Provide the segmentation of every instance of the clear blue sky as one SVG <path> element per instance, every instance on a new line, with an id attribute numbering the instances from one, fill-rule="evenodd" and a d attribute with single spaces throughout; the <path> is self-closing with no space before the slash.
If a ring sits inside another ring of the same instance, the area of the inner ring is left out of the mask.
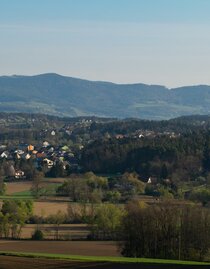
<path id="1" fill-rule="evenodd" d="M 197 84 L 210 84 L 210 0 L 35 0 L 0 0 L 0 75 L 21 74 L 27 75 L 50 72 L 54 72 L 66 75 L 96 80 L 105 80 L 122 83 L 142 82 L 152 84 L 162 84 L 170 87 L 182 85 Z"/>

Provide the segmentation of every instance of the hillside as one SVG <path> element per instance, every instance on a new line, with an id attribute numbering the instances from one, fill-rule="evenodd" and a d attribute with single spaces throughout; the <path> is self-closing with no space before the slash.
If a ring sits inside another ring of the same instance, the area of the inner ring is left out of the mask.
<path id="1" fill-rule="evenodd" d="M 199 86 L 192 86 L 170 89 L 163 86 L 140 84 L 117 84 L 106 82 L 91 81 L 62 76 L 55 74 L 44 74 L 33 76 L 0 76 L 0 111 L 9 112 L 20 112 L 41 113 L 62 116 L 68 116 L 72 117 L 79 116 L 89 116 L 91 115 L 109 117 L 116 117 L 120 118 L 133 117 L 145 119 L 166 119 L 173 118 L 184 115 L 199 114 L 209 114 L 210 110 L 210 86 L 201 85 Z"/>

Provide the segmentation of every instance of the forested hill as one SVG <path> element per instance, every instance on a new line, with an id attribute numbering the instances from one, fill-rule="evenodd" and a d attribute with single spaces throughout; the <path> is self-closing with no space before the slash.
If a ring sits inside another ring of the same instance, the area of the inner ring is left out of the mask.
<path id="1" fill-rule="evenodd" d="M 199 86 L 192 86 L 170 89 L 163 86 L 140 84 L 117 84 L 106 82 L 91 81 L 68 77 L 61 76 L 56 74 L 44 74 L 33 76 L 0 76 L 0 111 L 11 112 L 20 112 L 41 113 L 62 116 L 68 116 L 72 117 L 79 116 L 88 116 L 93 115 L 98 116 L 123 118 L 132 117 L 146 119 L 166 119 L 178 117 L 183 115 L 206 114 L 210 114 L 210 86 L 201 85 Z"/>

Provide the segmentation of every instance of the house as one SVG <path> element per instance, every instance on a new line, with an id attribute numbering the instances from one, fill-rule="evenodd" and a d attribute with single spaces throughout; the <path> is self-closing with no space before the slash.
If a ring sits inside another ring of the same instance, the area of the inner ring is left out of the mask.
<path id="1" fill-rule="evenodd" d="M 157 184 L 157 178 L 152 177 L 148 177 L 150 178 L 148 179 L 147 184 Z"/>
<path id="2" fill-rule="evenodd" d="M 65 145 L 61 148 L 63 152 L 65 152 L 69 150 L 69 147 L 66 145 Z"/>
<path id="3" fill-rule="evenodd" d="M 118 139 L 123 139 L 124 137 L 124 135 L 120 134 L 115 135 L 115 138 Z"/>
<path id="4" fill-rule="evenodd" d="M 152 184 L 152 180 L 150 176 L 147 182 L 147 184 Z"/>
<path id="5" fill-rule="evenodd" d="M 66 134 L 68 134 L 70 136 L 72 133 L 72 131 L 70 130 L 65 130 Z"/>
<path id="6" fill-rule="evenodd" d="M 54 147 L 50 147 L 48 151 L 48 152 L 53 153 L 54 151 Z"/>
<path id="7" fill-rule="evenodd" d="M 69 152 L 68 154 L 67 152 L 67 157 L 71 158 L 75 156 L 73 152 Z"/>
<path id="8" fill-rule="evenodd" d="M 34 150 L 34 146 L 32 145 L 28 145 L 27 150 L 29 151 L 33 151 Z"/>
<path id="9" fill-rule="evenodd" d="M 37 159 L 42 159 L 46 158 L 46 154 L 43 152 L 38 152 L 36 155 Z"/>
<path id="10" fill-rule="evenodd" d="M 79 145 L 79 150 L 81 150 L 85 147 L 83 145 Z"/>
<path id="11" fill-rule="evenodd" d="M 24 171 L 18 170 L 16 170 L 15 173 L 14 177 L 16 178 L 14 179 L 24 179 L 25 178 L 25 174 Z"/>
<path id="12" fill-rule="evenodd" d="M 68 166 L 69 168 L 70 166 L 69 162 L 65 161 L 62 162 L 63 166 L 63 169 L 66 170 Z"/>
<path id="13" fill-rule="evenodd" d="M 21 159 L 21 154 L 20 156 L 17 152 L 15 155 L 16 160 L 17 159 Z"/>
<path id="14" fill-rule="evenodd" d="M 42 159 L 44 160 L 42 161 L 46 163 L 48 168 L 52 168 L 54 164 L 54 162 L 53 161 L 47 158 L 44 158 L 46 159 Z"/>
<path id="15" fill-rule="evenodd" d="M 43 147 L 45 147 L 45 148 L 49 146 L 50 145 L 48 141 L 44 141 L 43 143 Z"/>
<path id="16" fill-rule="evenodd" d="M 22 158 L 28 160 L 32 157 L 31 156 L 29 153 L 25 153 L 21 155 Z"/>
<path id="17" fill-rule="evenodd" d="M 7 151 L 3 151 L 0 156 L 2 157 L 0 158 L 6 158 L 6 160 L 9 156 L 11 154 Z"/>
<path id="18" fill-rule="evenodd" d="M 0 145 L 0 150 L 6 149 L 8 147 L 5 145 Z"/>
<path id="19" fill-rule="evenodd" d="M 24 150 L 18 149 L 14 151 L 16 152 L 14 153 L 18 153 L 16 154 L 20 155 L 24 154 Z"/>

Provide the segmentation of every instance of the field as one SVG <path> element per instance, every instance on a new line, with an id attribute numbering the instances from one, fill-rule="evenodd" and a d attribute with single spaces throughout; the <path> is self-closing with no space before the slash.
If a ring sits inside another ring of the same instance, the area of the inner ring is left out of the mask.
<path id="1" fill-rule="evenodd" d="M 44 234 L 44 238 L 47 239 L 53 240 L 58 238 L 60 240 L 84 240 L 86 239 L 88 234 L 89 234 L 89 230 L 88 225 L 84 224 L 63 224 L 59 225 L 58 235 L 57 232 L 57 226 L 53 224 L 41 224 L 43 225 L 38 225 L 38 227 Z M 31 238 L 31 236 L 35 229 L 37 229 L 37 225 L 35 224 L 27 224 L 22 228 L 21 235 L 21 239 L 27 239 Z"/>
<path id="2" fill-rule="evenodd" d="M 111 241 L 78 241 L 86 239 L 89 232 L 89 227 L 84 224 L 60 224 L 58 234 L 56 225 L 52 224 L 39 224 L 39 227 L 44 233 L 46 241 L 30 241 L 31 235 L 38 226 L 34 224 L 27 224 L 22 228 L 21 238 L 26 240 L 0 240 L 0 269 L 36 269 L 43 268 L 48 269 L 59 268 L 63 269 L 65 268 L 74 269 L 78 268 L 125 269 L 131 268 L 136 269 L 138 268 L 143 269 L 179 269 L 184 268 L 188 269 L 195 268 L 210 268 L 209 264 L 205 265 L 191 262 L 184 262 L 148 259 L 122 258 L 116 243 Z M 23 181 L 25 182 L 11 182 L 7 184 L 7 192 L 5 196 L 0 198 L 0 200 L 17 198 L 22 199 L 33 199 L 34 209 L 34 214 L 39 216 L 46 217 L 59 211 L 60 210 L 66 214 L 70 203 L 68 197 L 62 197 L 48 196 L 38 199 L 34 199 L 30 192 L 31 186 L 31 182 Z M 48 188 L 52 188 L 62 183 L 63 179 L 47 179 L 44 184 Z M 139 199 L 149 204 L 158 203 L 160 200 L 147 196 L 143 196 Z M 81 210 L 82 203 L 71 203 L 75 211 Z M 63 241 L 55 241 L 56 237 Z M 183 201 L 177 201 L 177 203 L 183 203 Z M 72 239 L 77 241 L 71 241 Z"/>
<path id="3" fill-rule="evenodd" d="M 66 213 L 67 208 L 68 204 L 68 197 L 61 198 L 53 196 L 45 197 L 40 198 L 42 199 L 34 200 L 34 199 L 30 192 L 31 186 L 31 181 L 18 181 L 14 182 L 8 182 L 7 185 L 6 191 L 6 195 L 2 196 L 0 196 L 0 200 L 7 199 L 33 199 L 34 201 L 34 214 L 37 215 L 41 216 L 46 217 L 49 215 L 54 214 L 58 211 L 60 210 L 65 213 Z M 43 187 L 50 189 L 54 188 L 63 182 L 66 179 L 60 178 L 53 178 L 51 179 L 45 179 L 43 185 Z"/>
<path id="4" fill-rule="evenodd" d="M 5 196 L 0 196 L 0 203 L 1 205 L 1 200 L 6 199 L 33 199 L 34 210 L 33 208 L 34 215 L 45 217 L 47 217 L 50 215 L 55 214 L 59 211 L 62 211 L 63 213 L 67 213 L 68 206 L 70 203 L 68 197 L 45 196 L 38 199 L 34 199 L 30 192 L 31 186 L 31 181 L 18 181 L 14 182 L 7 182 L 7 191 Z M 43 187 L 50 189 L 54 189 L 66 179 L 63 178 L 48 178 L 44 180 Z M 159 199 L 149 196 L 143 195 L 138 198 L 144 202 L 150 204 L 159 203 Z M 81 203 L 71 203 L 75 210 L 75 211 L 80 210 L 81 212 Z M 177 200 L 173 202 L 179 205 L 190 203 L 192 202 L 180 200 Z M 88 209 L 88 204 L 87 207 Z"/>
<path id="5" fill-rule="evenodd" d="M 59 201 L 51 201 L 47 200 L 45 201 L 34 201 L 34 209 L 33 211 L 35 215 L 46 217 L 52 214 L 56 214 L 59 210 L 66 214 L 67 210 L 67 209 L 69 202 L 64 202 L 57 200 Z M 75 206 L 77 205 L 76 203 Z"/>
<path id="6" fill-rule="evenodd" d="M 100 269 L 130 269 L 128 268 L 137 269 L 176 269 L 209 268 L 209 264 L 179 261 L 161 260 L 148 259 L 124 258 L 100 257 L 71 256 L 67 256 L 44 254 L 40 254 L 12 253 L 0 253 L 0 269 L 14 269 L 12 268 L 21 269 L 41 269 L 43 268 L 48 269 L 53 269 L 57 268 L 62 269 L 77 269 L 81 268 L 85 269 L 89 268 Z"/>
<path id="7" fill-rule="evenodd" d="M 181 268 L 192 268 L 190 264 L 190 266 L 167 264 L 163 264 L 167 261 L 161 261 L 164 263 L 159 265 L 160 261 L 156 264 L 154 264 L 154 260 L 141 260 L 125 258 L 121 258 L 116 245 L 115 242 L 111 242 L 103 241 L 99 242 L 77 241 L 62 242 L 48 241 L 39 242 L 37 241 L 15 241 L 5 240 L 0 242 L 0 254 L 5 253 L 9 253 L 9 256 L 0 255 L 0 269 L 26 269 L 30 268 L 33 269 L 44 268 L 48 269 L 58 268 L 62 269 L 67 268 L 71 269 L 82 268 L 121 269 L 127 269 L 131 267 L 134 269 L 140 268 L 144 269 L 155 268 L 153 269 L 166 268 L 178 269 Z M 200 267 L 194 265 L 193 268 L 200 268 Z M 42 254 L 44 253 L 51 253 L 49 254 Z M 33 259 L 30 257 L 33 256 Z"/>
<path id="8" fill-rule="evenodd" d="M 6 194 L 9 195 L 13 195 L 13 194 L 22 192 L 29 191 L 31 187 L 31 181 L 22 181 L 24 182 L 20 181 L 22 182 L 9 182 L 7 183 L 7 187 Z"/>
<path id="9" fill-rule="evenodd" d="M 110 256 L 115 257 L 120 256 L 116 243 L 112 241 L 41 241 L 19 240 L 0 240 L 0 251 L 13 252 L 22 252 L 45 253 L 60 254 L 71 255 L 75 255 L 96 256 Z"/>
<path id="10" fill-rule="evenodd" d="M 25 181 L 19 181 L 7 182 L 6 185 L 6 196 L 20 196 L 24 198 L 24 196 L 32 196 L 30 192 L 31 186 L 32 188 L 32 183 L 33 182 L 24 180 Z M 44 178 L 42 182 L 42 187 L 47 189 L 50 190 L 54 189 L 58 186 L 62 184 L 65 180 L 64 178 L 53 178 L 47 179 L 49 178 Z"/>

